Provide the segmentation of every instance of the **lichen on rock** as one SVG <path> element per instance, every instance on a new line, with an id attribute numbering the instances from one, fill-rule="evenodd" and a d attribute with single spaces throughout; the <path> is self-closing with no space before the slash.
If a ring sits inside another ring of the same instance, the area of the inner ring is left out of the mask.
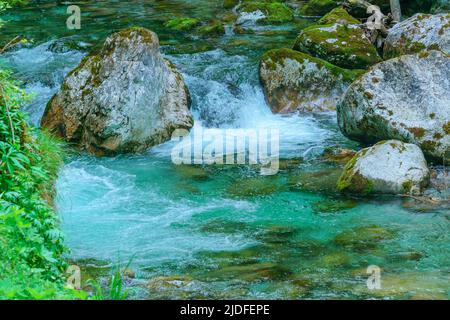
<path id="1" fill-rule="evenodd" d="M 273 112 L 280 113 L 292 112 L 297 110 L 318 112 L 334 110 L 339 99 L 356 76 L 362 72 L 358 70 L 347 70 L 333 65 L 320 59 L 312 57 L 306 54 L 289 49 L 284 48 L 269 51 L 263 55 L 259 69 L 260 78 L 267 101 Z"/>
<path id="2" fill-rule="evenodd" d="M 450 13 L 444 13 L 435 15 L 425 14 L 418 14 L 397 24 L 390 29 L 384 45 L 384 58 L 388 59 L 402 55 L 416 53 L 426 49 L 430 49 L 439 50 L 450 55 Z"/>
<path id="3" fill-rule="evenodd" d="M 398 139 L 403 141 L 417 144 L 428 157 L 442 164 L 443 159 L 448 162 L 450 146 L 450 136 L 446 129 L 449 121 L 450 107 L 450 57 L 438 51 L 430 51 L 425 54 L 406 55 L 383 62 L 371 68 L 369 72 L 358 78 L 347 90 L 337 107 L 338 123 L 342 132 L 349 138 L 366 143 L 373 143 L 386 139 Z"/>

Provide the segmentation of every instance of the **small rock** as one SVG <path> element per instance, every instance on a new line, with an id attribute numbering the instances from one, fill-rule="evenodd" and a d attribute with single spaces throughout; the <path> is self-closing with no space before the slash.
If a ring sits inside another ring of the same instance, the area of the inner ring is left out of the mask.
<path id="1" fill-rule="evenodd" d="M 422 152 L 419 147 L 413 144 L 408 144 L 395 140 L 390 140 L 381 142 L 369 148 L 363 149 L 354 156 L 345 167 L 344 171 L 337 184 L 337 189 L 340 191 L 365 194 L 376 193 L 404 194 L 415 193 L 420 193 L 424 187 L 428 184 L 430 173 L 425 159 Z"/>

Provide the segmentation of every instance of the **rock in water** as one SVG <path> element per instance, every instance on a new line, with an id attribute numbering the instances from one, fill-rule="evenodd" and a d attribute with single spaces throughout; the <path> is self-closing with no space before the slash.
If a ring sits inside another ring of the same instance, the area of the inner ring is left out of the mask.
<path id="1" fill-rule="evenodd" d="M 417 14 L 412 17 L 397 24 L 390 29 L 384 45 L 384 58 L 387 59 L 401 55 L 416 53 L 424 49 L 431 49 L 440 50 L 450 55 L 450 13 L 444 13 L 435 15 L 423 14 Z"/>
<path id="2" fill-rule="evenodd" d="M 292 112 L 297 110 L 304 111 L 312 111 L 316 112 L 334 110 L 339 99 L 360 71 L 347 70 L 333 65 L 323 60 L 289 49 L 276 49 L 266 53 L 261 60 L 259 74 L 266 98 L 273 112 L 280 113 Z"/>
<path id="3" fill-rule="evenodd" d="M 338 124 L 342 132 L 348 137 L 355 140 L 371 143 L 387 139 L 396 139 L 417 144 L 426 155 L 442 164 L 443 158 L 448 162 L 450 147 L 450 57 L 438 51 L 429 51 L 413 55 L 406 55 L 383 62 L 371 68 L 369 72 L 360 77 L 350 86 L 337 107 Z"/>
<path id="4" fill-rule="evenodd" d="M 41 123 L 46 128 L 60 135 L 67 140 L 96 155 L 108 155 L 131 152 L 140 152 L 151 146 L 167 141 L 175 128 L 191 128 L 193 124 L 192 116 L 189 110 L 190 102 L 189 92 L 181 75 L 171 63 L 163 58 L 159 50 L 159 41 L 156 34 L 144 28 L 131 28 L 113 34 L 109 36 L 98 54 L 87 56 L 65 79 L 60 91 L 49 101 Z"/>
<path id="5" fill-rule="evenodd" d="M 315 24 L 308 27 L 302 30 L 296 40 L 293 49 L 327 61 L 339 67 L 350 69 L 366 69 L 382 60 L 375 47 L 366 36 L 363 29 L 359 25 L 359 21 L 352 17 L 343 8 L 337 8 L 326 15 Z"/>
<path id="6" fill-rule="evenodd" d="M 338 191 L 368 194 L 375 193 L 395 194 L 418 193 L 428 184 L 430 175 L 424 155 L 418 146 L 401 142 L 397 140 L 387 140 L 379 143 L 369 148 L 364 149 L 357 153 L 345 166 L 344 171 L 337 184 Z"/>

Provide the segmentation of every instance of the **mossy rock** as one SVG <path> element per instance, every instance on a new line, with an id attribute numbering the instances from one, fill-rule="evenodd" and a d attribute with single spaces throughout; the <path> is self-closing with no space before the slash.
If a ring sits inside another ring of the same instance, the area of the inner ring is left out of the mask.
<path id="1" fill-rule="evenodd" d="M 320 112 L 334 110 L 341 96 L 356 77 L 361 74 L 362 70 L 350 70 L 338 67 L 326 61 L 301 52 L 285 48 L 267 51 L 262 57 L 259 70 L 260 78 L 266 98 L 273 112 L 280 113 L 292 112 L 298 110 L 305 112 Z"/>
<path id="2" fill-rule="evenodd" d="M 337 147 L 329 147 L 324 150 L 324 151 L 322 155 L 322 159 L 328 162 L 331 162 L 344 165 L 348 163 L 356 154 L 356 151 L 349 149 L 344 149 Z"/>
<path id="3" fill-rule="evenodd" d="M 333 0 L 310 0 L 300 8 L 300 14 L 306 16 L 322 16 L 331 10 L 339 5 L 341 1 Z"/>
<path id="4" fill-rule="evenodd" d="M 331 268 L 342 267 L 351 265 L 352 260 L 351 259 L 351 258 L 347 253 L 343 252 L 333 252 L 335 253 L 330 253 L 320 258 L 320 265 L 326 268 Z"/>
<path id="5" fill-rule="evenodd" d="M 282 3 L 277 1 L 249 1 L 241 4 L 238 8 L 238 12 L 242 13 L 246 13 L 259 12 L 263 13 L 265 17 L 258 20 L 258 23 L 267 24 L 280 24 L 289 22 L 293 20 L 294 16 L 293 11 L 289 7 Z"/>
<path id="6" fill-rule="evenodd" d="M 254 178 L 248 178 L 233 182 L 231 186 L 227 190 L 228 194 L 233 197 L 242 198 L 260 196 L 265 196 L 276 193 L 282 190 L 280 185 L 275 177 L 258 177 Z"/>
<path id="7" fill-rule="evenodd" d="M 206 170 L 201 166 L 189 165 L 178 165 L 174 167 L 177 175 L 181 176 L 181 178 L 190 180 L 203 181 L 209 179 L 208 174 Z"/>
<path id="8" fill-rule="evenodd" d="M 262 281 L 267 280 L 277 280 L 284 279 L 292 273 L 288 269 L 283 266 L 274 263 L 268 262 L 263 262 L 265 263 L 260 263 L 241 265 L 225 267 L 211 272 L 206 276 L 210 279 L 224 280 L 231 279 L 236 279 L 248 282 Z"/>
<path id="9" fill-rule="evenodd" d="M 272 244 L 280 244 L 289 242 L 298 234 L 299 230 L 293 227 L 281 225 L 275 225 L 277 226 L 272 226 L 268 228 L 257 234 L 255 238 L 260 241 L 265 243 Z"/>
<path id="10" fill-rule="evenodd" d="M 355 208 L 357 206 L 357 202 L 353 200 L 349 200 L 329 199 L 325 199 L 327 200 L 323 200 L 316 202 L 313 203 L 313 211 L 317 213 L 336 213 Z"/>
<path id="11" fill-rule="evenodd" d="M 167 28 L 178 31 L 191 31 L 201 23 L 199 19 L 193 18 L 176 18 L 168 21 L 165 25 Z"/>
<path id="12" fill-rule="evenodd" d="M 337 193 L 336 183 L 341 175 L 343 170 L 339 168 L 328 168 L 323 170 L 311 171 L 305 171 L 291 174 L 288 179 L 288 183 L 290 191 L 297 191 L 317 193 Z"/>
<path id="13" fill-rule="evenodd" d="M 234 221 L 225 219 L 216 219 L 209 221 L 202 226 L 200 231 L 208 233 L 225 234 L 231 234 L 240 233 L 248 231 L 248 227 L 246 223 L 238 221 Z"/>
<path id="14" fill-rule="evenodd" d="M 372 65 L 382 61 L 375 47 L 366 37 L 363 30 L 355 24 L 337 23 L 333 23 L 324 25 L 316 24 L 304 29 L 297 38 L 294 46 L 294 50 L 306 53 L 329 62 L 340 67 L 350 69 L 366 69 Z"/>
<path id="15" fill-rule="evenodd" d="M 364 226 L 344 231 L 339 234 L 333 239 L 333 243 L 337 246 L 347 248 L 352 250 L 359 251 L 371 250 L 377 247 L 381 242 L 389 240 L 394 239 L 396 235 L 395 231 L 375 225 L 369 226 Z"/>
<path id="16" fill-rule="evenodd" d="M 203 36 L 220 36 L 225 34 L 225 28 L 222 22 L 220 21 L 213 21 L 208 24 L 200 27 L 197 30 L 198 33 Z"/>
<path id="17" fill-rule="evenodd" d="M 344 8 L 340 7 L 334 9 L 321 18 L 317 23 L 318 24 L 322 25 L 326 25 L 335 23 L 344 22 L 344 21 L 349 24 L 357 24 L 361 23 L 360 21 L 349 14 Z"/>

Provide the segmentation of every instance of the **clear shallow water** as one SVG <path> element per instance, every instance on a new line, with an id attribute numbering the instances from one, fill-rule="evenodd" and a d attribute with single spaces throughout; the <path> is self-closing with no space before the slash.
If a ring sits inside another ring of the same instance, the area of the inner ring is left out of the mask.
<path id="1" fill-rule="evenodd" d="M 77 33 L 67 31 L 60 26 L 66 8 L 49 4 L 10 14 L 7 32 L 0 37 L 7 38 L 19 30 L 35 40 L 34 44 L 7 54 L 0 58 L 0 65 L 11 66 L 34 97 L 28 107 L 31 122 L 38 123 L 46 102 L 58 88 L 65 75 L 87 52 L 74 50 L 56 53 L 49 50 L 49 46 L 62 37 L 70 37 L 95 47 L 113 30 L 132 25 L 142 25 L 158 32 L 165 54 L 183 73 L 193 99 L 193 112 L 198 126 L 227 128 L 276 128 L 280 130 L 280 152 L 283 159 L 295 159 L 290 162 L 282 161 L 281 173 L 272 177 L 260 177 L 258 168 L 221 166 L 206 167 L 174 166 L 170 160 L 171 142 L 159 146 L 142 155 L 99 159 L 84 155 L 71 156 L 63 169 L 57 184 L 57 204 L 72 259 L 85 266 L 85 273 L 95 273 L 96 267 L 132 260 L 132 267 L 137 273 L 136 279 L 126 281 L 129 286 L 140 289 L 134 297 L 141 298 L 417 298 L 424 297 L 449 298 L 449 211 L 434 209 L 419 212 L 407 199 L 392 197 L 364 199 L 342 198 L 334 192 L 333 187 L 341 166 L 320 160 L 318 156 L 327 146 L 358 147 L 338 133 L 334 114 L 281 116 L 272 114 L 266 104 L 257 77 L 258 56 L 266 49 L 290 45 L 303 20 L 286 27 L 262 27 L 253 35 L 229 35 L 208 41 L 168 32 L 162 27 L 163 21 L 173 16 L 187 15 L 203 18 L 221 15 L 219 2 L 203 1 L 141 1 L 127 4 L 123 2 L 101 1 L 82 6 L 85 16 L 83 29 Z M 382 290 L 370 292 L 366 286 L 366 267 L 377 264 L 382 270 Z M 283 36 L 266 35 L 268 31 L 284 29 Z"/>

